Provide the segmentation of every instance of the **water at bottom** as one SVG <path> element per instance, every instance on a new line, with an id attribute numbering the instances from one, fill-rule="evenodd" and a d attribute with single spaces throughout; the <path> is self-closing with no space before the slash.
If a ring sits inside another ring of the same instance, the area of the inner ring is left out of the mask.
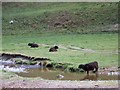
<path id="1" fill-rule="evenodd" d="M 44 79 L 53 80 L 59 80 L 57 79 L 64 80 L 118 80 L 118 74 L 111 74 L 111 75 L 106 73 L 98 74 L 100 73 L 97 74 L 90 72 L 90 75 L 88 75 L 84 72 L 80 73 L 82 72 L 75 73 L 77 72 L 71 73 L 73 72 L 66 72 L 59 69 L 55 70 L 46 68 L 31 68 L 30 70 L 30 68 L 26 70 L 28 72 L 24 73 L 26 72 L 15 73 L 18 75 L 24 77 L 34 78 L 35 77 L 40 77 Z"/>

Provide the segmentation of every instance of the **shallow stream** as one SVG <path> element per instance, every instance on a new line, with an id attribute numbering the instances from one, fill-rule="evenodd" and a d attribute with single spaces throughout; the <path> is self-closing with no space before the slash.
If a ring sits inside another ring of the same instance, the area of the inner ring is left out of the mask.
<path id="1" fill-rule="evenodd" d="M 26 73 L 24 72 L 16 73 L 20 76 L 25 77 L 35 78 L 33 77 L 40 77 L 44 79 L 55 80 L 59 79 L 64 80 L 118 80 L 118 74 L 117 73 L 113 75 L 112 73 L 100 74 L 96 75 L 95 73 L 90 72 L 90 73 L 89 77 L 88 74 L 87 76 L 85 72 L 81 73 L 82 72 L 75 73 L 77 72 L 71 73 L 73 72 L 66 72 L 59 69 L 60 70 L 56 69 L 58 70 L 51 70 L 47 68 L 33 68 L 25 70 L 28 71 Z"/>
<path id="2" fill-rule="evenodd" d="M 12 62 L 8 62 L 9 61 L 5 62 L 0 62 L 0 69 L 4 70 L 5 71 L 15 72 L 18 75 L 22 77 L 27 77 L 31 78 L 40 77 L 44 79 L 51 80 L 59 80 L 57 79 L 64 80 L 118 80 L 118 75 L 120 75 L 120 73 L 118 72 L 100 72 L 99 70 L 98 74 L 97 74 L 90 72 L 90 73 L 89 77 L 88 74 L 87 76 L 85 72 L 70 72 L 66 71 L 66 72 L 60 69 L 59 69 L 43 68 L 38 65 L 19 65 L 10 67 L 9 65 L 10 63 L 14 64 Z"/>

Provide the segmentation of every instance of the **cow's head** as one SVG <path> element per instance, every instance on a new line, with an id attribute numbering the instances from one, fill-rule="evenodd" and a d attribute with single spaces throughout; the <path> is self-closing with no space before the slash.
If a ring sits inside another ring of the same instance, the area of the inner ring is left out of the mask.
<path id="1" fill-rule="evenodd" d="M 54 46 L 55 49 L 58 49 L 58 46 Z"/>
<path id="2" fill-rule="evenodd" d="M 83 64 L 80 64 L 78 68 L 82 69 L 80 68 L 82 68 L 83 70 L 84 66 Z"/>
<path id="3" fill-rule="evenodd" d="M 34 43 L 28 43 L 28 46 L 30 46 Z"/>

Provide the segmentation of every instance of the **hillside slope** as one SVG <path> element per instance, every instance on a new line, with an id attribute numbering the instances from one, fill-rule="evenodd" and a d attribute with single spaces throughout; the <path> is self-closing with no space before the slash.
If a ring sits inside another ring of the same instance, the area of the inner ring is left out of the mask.
<path id="1" fill-rule="evenodd" d="M 59 33 L 86 33 L 113 32 L 117 32 L 117 28 L 118 8 L 118 3 L 94 3 L 37 3 L 39 2 L 33 3 L 23 2 L 21 3 L 17 2 L 15 3 L 11 2 L 7 3 L 3 2 L 5 3 L 2 3 L 2 14 L 3 16 L 2 21 L 2 25 L 3 35 L 7 35 L 26 34 L 30 33 L 41 34 L 50 32 Z M 12 20 L 14 21 L 13 24 L 8 23 Z"/>

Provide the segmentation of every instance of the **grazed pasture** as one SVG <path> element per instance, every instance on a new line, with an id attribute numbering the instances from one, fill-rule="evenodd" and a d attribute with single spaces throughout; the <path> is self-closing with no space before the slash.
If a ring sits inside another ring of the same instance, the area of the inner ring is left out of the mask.
<path id="1" fill-rule="evenodd" d="M 92 61 L 98 61 L 100 65 L 100 66 L 109 67 L 109 66 L 111 67 L 117 65 L 118 57 L 118 44 L 117 39 L 118 41 L 118 35 L 116 34 L 87 34 L 81 35 L 83 34 L 65 35 L 58 35 L 60 34 L 54 35 L 41 35 L 37 34 L 39 35 L 32 35 L 32 37 L 28 35 L 3 36 L 3 40 L 2 44 L 3 48 L 2 47 L 3 52 L 15 53 L 19 53 L 32 56 L 39 57 L 45 57 L 49 58 L 55 62 L 71 63 L 75 65 L 75 66 L 81 63 L 86 63 Z M 58 45 L 59 47 L 58 52 L 51 53 L 49 52 L 49 48 L 54 45 Z M 30 42 L 35 42 L 40 45 L 39 46 L 38 48 L 31 48 L 26 45 Z"/>

